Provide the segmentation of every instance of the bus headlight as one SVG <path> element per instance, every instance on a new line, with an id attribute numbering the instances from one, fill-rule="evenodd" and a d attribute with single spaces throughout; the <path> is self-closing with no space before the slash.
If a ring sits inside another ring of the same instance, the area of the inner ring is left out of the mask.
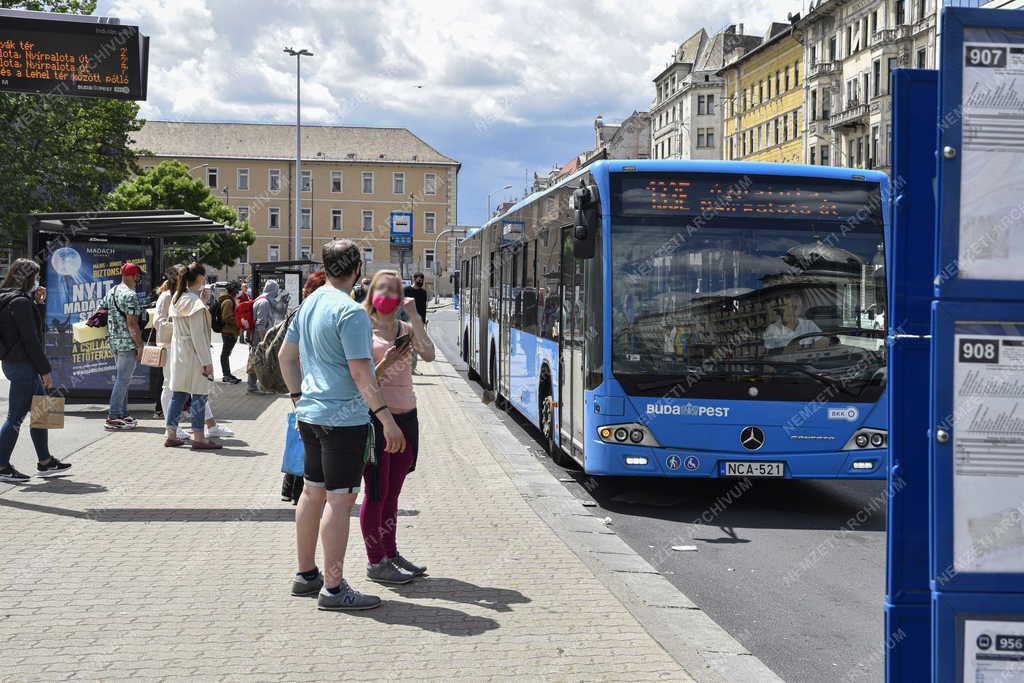
<path id="1" fill-rule="evenodd" d="M 887 447 L 887 432 L 884 430 L 864 428 L 857 431 L 841 450 L 879 449 Z"/>
<path id="2" fill-rule="evenodd" d="M 646 426 L 638 423 L 628 423 L 615 425 L 604 425 L 597 428 L 597 433 L 600 439 L 606 443 L 619 444 L 639 445 L 655 447 L 660 447 L 660 445 Z"/>

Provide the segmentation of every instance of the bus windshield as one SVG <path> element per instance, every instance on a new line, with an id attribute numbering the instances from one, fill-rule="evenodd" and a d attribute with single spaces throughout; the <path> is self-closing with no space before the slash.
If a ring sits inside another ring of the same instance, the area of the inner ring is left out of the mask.
<path id="1" fill-rule="evenodd" d="M 666 193 L 652 199 L 650 178 L 620 183 L 612 221 L 612 370 L 629 394 L 704 398 L 836 402 L 875 402 L 884 390 L 886 309 L 883 228 L 877 201 L 877 184 L 775 177 L 754 179 L 743 192 L 726 183 L 715 193 L 713 183 L 692 183 L 666 200 Z M 701 207 L 703 193 L 714 202 L 734 194 L 732 210 L 702 211 L 697 221 L 688 207 Z"/>

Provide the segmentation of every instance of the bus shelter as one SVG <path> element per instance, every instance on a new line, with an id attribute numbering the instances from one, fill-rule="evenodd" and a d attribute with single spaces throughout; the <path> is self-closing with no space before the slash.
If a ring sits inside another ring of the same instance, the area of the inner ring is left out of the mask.
<path id="1" fill-rule="evenodd" d="M 252 276 L 252 296 L 258 296 L 262 291 L 267 281 L 274 280 L 279 284 L 281 294 L 287 294 L 289 310 L 295 309 L 301 301 L 302 289 L 306 279 L 310 274 L 322 269 L 322 264 L 316 261 L 305 259 L 286 261 L 256 262 L 251 264 Z"/>
<path id="2" fill-rule="evenodd" d="M 94 328 L 85 328 L 83 324 L 97 308 L 109 289 L 119 283 L 121 264 L 135 262 L 143 272 L 136 288 L 144 309 L 150 309 L 154 303 L 154 290 L 162 279 L 162 260 L 167 240 L 240 230 L 179 210 L 142 210 L 32 214 L 28 216 L 28 253 L 41 265 L 41 282 L 47 289 L 47 301 L 42 306 L 45 350 L 53 368 L 54 383 L 70 402 L 105 400 L 109 395 L 115 375 L 113 359 L 104 334 Z M 130 385 L 129 401 L 154 401 L 161 389 L 159 373 L 140 365 Z"/>

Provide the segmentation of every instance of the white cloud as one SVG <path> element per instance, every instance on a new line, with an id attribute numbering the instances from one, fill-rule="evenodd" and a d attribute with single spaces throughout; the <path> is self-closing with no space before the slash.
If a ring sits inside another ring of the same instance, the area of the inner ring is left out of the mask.
<path id="1" fill-rule="evenodd" d="M 623 112 L 647 106 L 651 97 L 650 78 L 663 67 L 673 47 L 703 24 L 710 32 L 731 22 L 742 21 L 751 29 L 762 30 L 770 19 L 783 19 L 793 3 L 787 0 L 644 2 L 555 3 L 518 1 L 483 3 L 468 0 L 379 2 L 328 0 L 301 3 L 258 0 L 104 0 L 100 11 L 140 25 L 152 38 L 150 100 L 143 112 L 182 118 L 222 118 L 288 120 L 293 114 L 281 104 L 294 92 L 294 60 L 280 52 L 285 45 L 311 48 L 317 56 L 304 60 L 304 102 L 311 122 L 368 121 L 388 112 L 405 116 L 418 113 L 456 117 L 462 112 L 491 121 L 526 125 L 590 121 L 596 113 L 584 106 L 602 102 Z"/>
<path id="2" fill-rule="evenodd" d="M 591 139 L 593 118 L 600 113 L 610 120 L 649 107 L 653 94 L 652 77 L 663 69 L 675 46 L 702 26 L 712 33 L 731 23 L 745 23 L 747 33 L 762 33 L 770 20 L 785 20 L 787 12 L 800 9 L 797 0 L 633 0 L 596 0 L 585 3 L 551 3 L 538 0 L 471 1 L 466 0 L 100 0 L 99 12 L 140 26 L 152 38 L 148 100 L 141 111 L 147 118 L 290 122 L 294 120 L 295 61 L 281 52 L 285 46 L 311 49 L 316 55 L 303 61 L 303 120 L 320 123 L 403 126 L 424 134 L 429 143 L 455 158 L 509 158 L 516 166 L 549 166 L 581 150 L 571 147 Z M 533 157 L 541 142 L 558 137 L 563 146 L 546 144 L 543 162 Z M 553 137 L 551 129 L 574 132 Z"/>

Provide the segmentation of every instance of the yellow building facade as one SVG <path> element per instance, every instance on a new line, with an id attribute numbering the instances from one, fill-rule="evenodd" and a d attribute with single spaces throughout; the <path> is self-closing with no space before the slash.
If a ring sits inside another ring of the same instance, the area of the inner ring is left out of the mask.
<path id="1" fill-rule="evenodd" d="M 723 159 L 786 163 L 803 163 L 803 98 L 803 47 L 794 36 L 791 24 L 773 23 L 762 44 L 726 66 L 721 72 L 725 85 Z"/>

